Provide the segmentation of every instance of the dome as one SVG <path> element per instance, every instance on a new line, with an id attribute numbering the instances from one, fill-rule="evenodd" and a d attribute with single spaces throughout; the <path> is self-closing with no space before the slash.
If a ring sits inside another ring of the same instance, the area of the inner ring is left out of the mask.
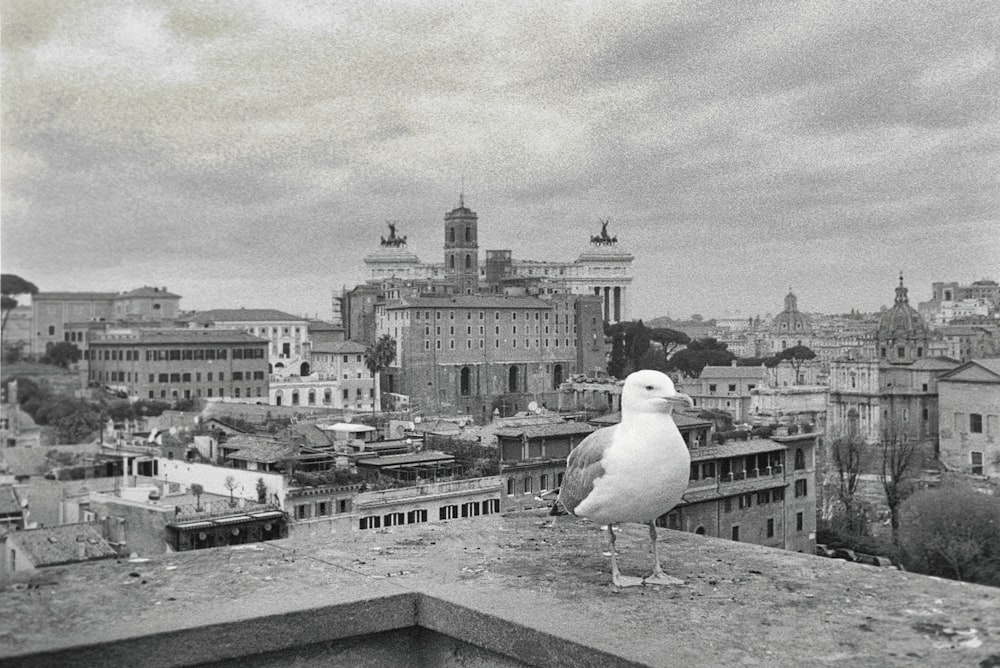
<path id="1" fill-rule="evenodd" d="M 908 302 L 908 290 L 903 284 L 903 277 L 900 275 L 900 283 L 896 290 L 895 304 L 879 318 L 876 334 L 879 341 L 927 339 L 930 334 L 930 329 L 923 317 Z"/>
<path id="2" fill-rule="evenodd" d="M 797 297 L 790 291 L 785 298 L 785 310 L 777 315 L 772 322 L 771 331 L 777 334 L 792 334 L 796 333 L 803 334 L 811 332 L 811 322 L 808 316 L 797 310 Z"/>

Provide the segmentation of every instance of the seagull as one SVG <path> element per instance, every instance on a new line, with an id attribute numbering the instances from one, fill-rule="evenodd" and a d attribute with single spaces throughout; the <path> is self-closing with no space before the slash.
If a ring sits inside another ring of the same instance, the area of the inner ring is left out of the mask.
<path id="1" fill-rule="evenodd" d="M 559 506 L 575 516 L 588 518 L 607 527 L 611 557 L 612 582 L 619 587 L 648 584 L 684 584 L 681 580 L 666 575 L 662 570 L 657 549 L 656 519 L 671 510 L 681 499 L 688 485 L 690 457 L 687 447 L 672 417 L 674 406 L 693 407 L 693 402 L 688 395 L 677 392 L 669 376 L 655 370 L 641 370 L 627 376 L 622 390 L 620 423 L 591 433 L 569 455 L 563 484 L 550 514 L 561 514 Z M 616 559 L 614 525 L 622 521 L 648 524 L 655 565 L 652 574 L 645 578 L 621 576 Z"/>

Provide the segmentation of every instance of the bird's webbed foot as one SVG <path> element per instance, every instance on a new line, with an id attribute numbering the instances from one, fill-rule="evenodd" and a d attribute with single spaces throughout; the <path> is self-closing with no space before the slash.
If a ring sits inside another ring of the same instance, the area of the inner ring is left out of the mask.
<path id="1" fill-rule="evenodd" d="M 680 585 L 685 584 L 683 580 L 666 575 L 663 571 L 658 569 L 654 571 L 651 575 L 642 580 L 642 584 L 657 585 Z"/>
<path id="2" fill-rule="evenodd" d="M 612 581 L 614 585 L 621 588 L 637 586 L 642 586 L 645 582 L 643 578 L 632 576 L 625 576 L 618 574 L 613 574 Z"/>

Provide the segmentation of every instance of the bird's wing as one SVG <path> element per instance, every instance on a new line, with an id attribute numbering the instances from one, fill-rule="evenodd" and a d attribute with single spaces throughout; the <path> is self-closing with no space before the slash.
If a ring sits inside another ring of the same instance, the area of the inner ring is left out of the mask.
<path id="1" fill-rule="evenodd" d="M 612 445 L 617 425 L 611 427 L 600 429 L 587 436 L 568 456 L 566 472 L 558 500 L 568 512 L 573 513 L 575 509 L 592 491 L 595 480 L 604 475 L 604 469 L 601 462 L 605 451 Z"/>

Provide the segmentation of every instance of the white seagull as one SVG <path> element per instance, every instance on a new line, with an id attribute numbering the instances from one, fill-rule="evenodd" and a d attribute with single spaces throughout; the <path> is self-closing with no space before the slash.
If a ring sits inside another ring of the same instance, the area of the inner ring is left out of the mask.
<path id="1" fill-rule="evenodd" d="M 690 454 L 672 416 L 674 405 L 694 406 L 691 397 L 676 391 L 670 377 L 658 371 L 642 370 L 627 376 L 622 390 L 620 423 L 591 433 L 569 455 L 563 484 L 551 514 L 560 514 L 557 509 L 560 505 L 572 515 L 589 518 L 601 525 L 607 524 L 611 556 L 612 582 L 620 587 L 644 584 L 683 584 L 681 580 L 667 576 L 662 570 L 657 550 L 656 519 L 673 508 L 681 499 L 689 480 Z M 616 559 L 614 524 L 623 522 L 648 523 L 655 564 L 652 574 L 647 579 L 620 575 Z"/>

